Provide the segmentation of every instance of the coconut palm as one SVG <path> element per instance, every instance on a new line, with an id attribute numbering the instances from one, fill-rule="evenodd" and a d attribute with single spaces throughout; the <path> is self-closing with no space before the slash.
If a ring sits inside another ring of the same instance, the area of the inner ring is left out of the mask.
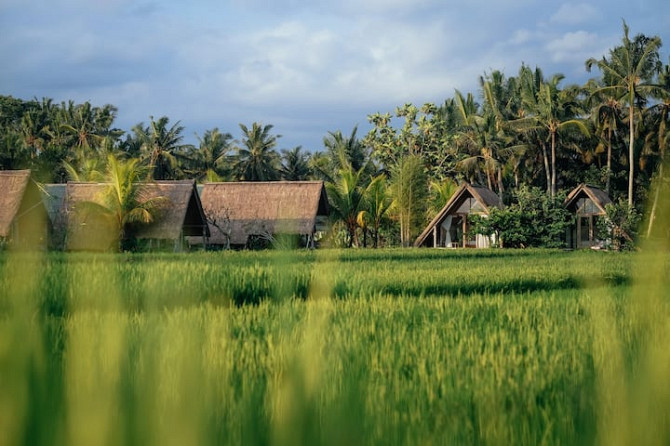
<path id="1" fill-rule="evenodd" d="M 634 172 L 635 122 L 636 108 L 640 109 L 643 105 L 647 96 L 659 90 L 658 86 L 651 84 L 653 77 L 660 68 L 659 51 L 661 44 L 660 38 L 656 36 L 651 38 L 641 35 L 636 36 L 632 41 L 629 37 L 629 28 L 624 20 L 623 25 L 624 35 L 622 39 L 622 45 L 611 50 L 608 58 L 597 59 L 591 58 L 586 61 L 586 67 L 589 72 L 593 66 L 597 66 L 603 75 L 605 86 L 595 91 L 610 94 L 626 103 L 628 108 L 629 142 L 628 159 L 629 167 L 628 190 L 628 203 L 631 208 L 634 202 Z"/>
<path id="2" fill-rule="evenodd" d="M 182 134 L 184 127 L 180 125 L 179 121 L 168 128 L 169 118 L 165 116 L 161 117 L 157 121 L 151 116 L 149 126 L 145 128 L 141 122 L 132 129 L 138 139 L 142 141 L 141 158 L 150 165 L 152 177 L 157 180 L 172 179 L 177 179 L 180 175 L 180 168 L 178 158 L 185 156 L 185 150 L 190 147 L 182 143 L 183 138 Z"/>
<path id="3" fill-rule="evenodd" d="M 143 196 L 140 182 L 146 178 L 150 171 L 150 166 L 144 166 L 140 164 L 140 160 L 133 158 L 126 160 L 118 158 L 111 153 L 107 158 L 107 165 L 102 179 L 109 185 L 98 202 L 86 202 L 84 207 L 90 211 L 97 212 L 111 220 L 117 231 L 120 251 L 128 248 L 133 238 L 133 229 L 139 224 L 151 223 L 168 199 L 164 197 L 155 197 L 148 199 Z"/>
<path id="4" fill-rule="evenodd" d="M 186 163 L 190 166 L 189 173 L 199 181 L 206 181 L 210 182 L 221 181 L 225 174 L 225 166 L 228 155 L 231 148 L 232 135 L 228 133 L 221 133 L 218 128 L 214 128 L 205 132 L 202 137 L 198 137 L 199 144 L 197 149 L 193 148 Z"/>
<path id="5" fill-rule="evenodd" d="M 510 122 L 510 126 L 520 129 L 533 131 L 538 129 L 542 129 L 547 132 L 550 143 L 551 167 L 551 184 L 549 191 L 552 198 L 556 195 L 558 174 L 556 165 L 557 155 L 558 134 L 571 129 L 576 129 L 588 136 L 589 132 L 583 121 L 575 118 L 579 113 L 579 108 L 576 99 L 577 89 L 569 88 L 562 90 L 558 87 L 564 76 L 560 74 L 555 74 L 549 82 L 544 82 L 539 85 L 539 89 L 535 90 L 534 85 L 524 82 L 521 87 L 527 89 L 523 94 L 523 103 L 530 115 Z"/>
<path id="6" fill-rule="evenodd" d="M 282 157 L 281 176 L 283 180 L 292 181 L 296 181 L 307 180 L 311 174 L 311 170 L 309 166 L 309 155 L 302 151 L 302 146 L 298 146 L 290 150 L 282 150 Z"/>
<path id="7" fill-rule="evenodd" d="M 239 124 L 243 134 L 242 145 L 237 148 L 237 152 L 233 166 L 233 170 L 238 179 L 248 181 L 271 181 L 279 179 L 279 156 L 275 149 L 279 136 L 271 135 L 272 125 L 264 125 L 254 122 L 250 128 L 242 124 Z"/>
<path id="8" fill-rule="evenodd" d="M 390 208 L 392 201 L 386 182 L 386 176 L 382 174 L 373 178 L 370 183 L 365 189 L 363 193 L 364 198 L 363 203 L 364 209 L 359 214 L 359 226 L 369 229 L 372 233 L 374 249 L 378 247 L 379 239 L 379 233 L 382 222 Z"/>
<path id="9" fill-rule="evenodd" d="M 601 86 L 591 83 L 585 88 L 593 92 L 589 97 L 589 103 L 595 104 L 591 109 L 591 119 L 596 129 L 600 141 L 595 150 L 596 154 L 602 151 L 606 151 L 606 169 L 605 190 L 609 195 L 611 187 L 613 139 L 617 136 L 617 132 L 622 123 L 622 104 L 616 97 L 603 91 L 598 92 Z"/>
<path id="10" fill-rule="evenodd" d="M 362 179 L 363 169 L 358 170 L 354 170 L 352 166 L 348 165 L 339 170 L 334 182 L 325 184 L 330 204 L 331 215 L 334 219 L 343 222 L 347 231 L 348 241 L 348 246 L 351 247 L 357 242 L 356 232 L 358 225 L 358 216 L 363 207 L 363 193 L 361 185 Z"/>

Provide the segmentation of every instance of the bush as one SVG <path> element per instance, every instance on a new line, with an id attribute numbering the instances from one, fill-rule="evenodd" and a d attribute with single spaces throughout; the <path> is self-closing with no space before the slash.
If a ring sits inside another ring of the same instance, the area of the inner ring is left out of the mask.
<path id="1" fill-rule="evenodd" d="M 570 213 L 563 207 L 563 195 L 552 198 L 540 189 L 522 186 L 515 193 L 515 203 L 503 209 L 493 208 L 488 216 L 470 216 L 471 227 L 475 233 L 494 236 L 499 247 L 518 248 L 534 247 L 557 248 L 563 248 L 566 244 L 565 232 L 571 221 Z"/>

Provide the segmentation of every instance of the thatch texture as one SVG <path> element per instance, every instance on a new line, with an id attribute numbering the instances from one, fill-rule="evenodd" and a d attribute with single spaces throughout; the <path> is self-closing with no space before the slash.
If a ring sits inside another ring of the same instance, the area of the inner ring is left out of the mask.
<path id="1" fill-rule="evenodd" d="M 139 202 L 158 199 L 159 205 L 153 223 L 136 227 L 135 236 L 139 239 L 178 240 L 183 236 L 207 236 L 208 230 L 203 210 L 193 180 L 185 181 L 165 181 L 141 184 Z M 113 250 L 118 242 L 118 229 L 112 219 L 94 204 L 104 206 L 104 196 L 109 185 L 102 183 L 67 183 L 63 209 L 65 215 L 67 237 L 66 250 Z"/>
<path id="2" fill-rule="evenodd" d="M 574 213 L 586 213 L 594 215 L 606 215 L 605 206 L 613 202 L 606 192 L 596 187 L 588 185 L 582 183 L 571 191 L 566 198 L 564 202 L 564 207 Z M 578 201 L 584 198 L 591 200 L 588 203 L 588 213 L 585 208 L 580 211 L 580 207 Z"/>
<path id="3" fill-rule="evenodd" d="M 316 229 L 318 218 L 328 216 L 328 203 L 323 182 L 317 181 L 303 181 L 287 182 L 279 181 L 277 182 L 239 182 L 209 183 L 204 185 L 201 198 L 204 210 L 209 223 L 210 235 L 209 243 L 213 245 L 227 245 L 228 241 L 233 245 L 245 245 L 251 235 L 298 234 L 311 236 Z"/>
<path id="4" fill-rule="evenodd" d="M 46 210 L 42 202 L 37 184 L 31 178 L 31 170 L 18 170 L 14 171 L 0 171 L 0 229 L 0 238 L 11 239 L 13 243 L 34 245 L 46 243 L 47 235 L 47 221 Z"/>
<path id="5" fill-rule="evenodd" d="M 418 247 L 426 244 L 434 233 L 435 228 L 440 227 L 447 217 L 451 215 L 475 213 L 482 214 L 488 214 L 491 207 L 502 208 L 502 203 L 497 194 L 487 188 L 479 186 L 474 186 L 468 183 L 463 183 L 454 193 L 447 203 L 428 225 L 415 241 L 414 246 Z"/>

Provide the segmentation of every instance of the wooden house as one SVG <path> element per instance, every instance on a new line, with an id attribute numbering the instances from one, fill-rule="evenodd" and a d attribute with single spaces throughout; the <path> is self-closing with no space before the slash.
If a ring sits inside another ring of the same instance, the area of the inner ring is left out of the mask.
<path id="1" fill-rule="evenodd" d="M 12 171 L 0 171 L 0 238 L 3 242 L 19 249 L 33 249 L 46 247 L 48 243 L 49 231 L 49 223 L 47 212 L 41 199 L 39 186 L 32 178 L 30 170 L 14 170 Z"/>
<path id="2" fill-rule="evenodd" d="M 479 234 L 471 234 L 467 216 L 474 214 L 481 215 L 487 215 L 492 207 L 503 207 L 500 198 L 494 192 L 487 188 L 463 183 L 455 192 L 446 204 L 419 236 L 414 243 L 414 247 L 442 247 L 453 248 L 460 247 L 485 248 L 490 246 L 491 240 L 486 236 Z"/>
<path id="3" fill-rule="evenodd" d="M 194 237 L 207 238 L 209 232 L 200 200 L 193 179 L 183 181 L 160 181 L 142 184 L 140 188 L 140 201 L 160 200 L 154 221 L 145 225 L 137 225 L 134 229 L 134 237 L 142 243 L 145 249 L 167 250 L 180 251 L 187 248 L 186 237 Z M 63 248 L 67 250 L 107 251 L 116 249 L 118 245 L 118 226 L 110 216 L 96 208 L 95 204 L 104 206 L 104 194 L 109 186 L 104 183 L 84 183 L 70 182 L 66 186 L 61 208 L 61 230 L 64 234 Z M 57 222 L 60 217 L 54 217 Z"/>
<path id="4" fill-rule="evenodd" d="M 227 248 L 232 246 L 239 247 L 248 247 L 259 241 L 266 244 L 279 235 L 288 235 L 299 236 L 304 246 L 314 246 L 315 234 L 326 229 L 329 212 L 328 202 L 323 182 L 319 181 L 278 181 L 274 182 L 222 182 L 205 184 L 202 189 L 201 198 L 209 226 L 210 233 L 209 246 Z"/>
<path id="5" fill-rule="evenodd" d="M 597 232 L 597 220 L 605 218 L 606 214 L 605 206 L 613 202 L 604 190 L 584 184 L 580 184 L 568 194 L 563 205 L 575 216 L 575 222 L 568 231 L 567 236 L 568 246 L 575 249 L 598 247 L 602 245 L 603 241 L 598 239 Z"/>

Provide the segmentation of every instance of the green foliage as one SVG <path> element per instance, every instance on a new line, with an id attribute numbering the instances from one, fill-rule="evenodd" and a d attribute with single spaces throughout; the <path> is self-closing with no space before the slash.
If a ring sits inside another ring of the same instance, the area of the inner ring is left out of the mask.
<path id="1" fill-rule="evenodd" d="M 473 232 L 490 236 L 494 235 L 498 244 L 508 248 L 519 248 L 534 247 L 557 248 L 565 247 L 566 239 L 565 235 L 570 222 L 570 215 L 563 205 L 563 197 L 552 198 L 538 188 L 528 188 L 523 186 L 517 190 L 515 203 L 502 209 L 492 208 L 488 217 L 474 215 L 470 217 Z"/>
<path id="2" fill-rule="evenodd" d="M 605 248 L 617 251 L 627 251 L 635 248 L 639 226 L 641 221 L 641 216 L 637 210 L 629 205 L 627 201 L 621 199 L 617 202 L 611 203 L 605 206 L 606 214 L 606 218 L 598 219 L 597 223 L 598 237 L 605 241 Z"/>
<path id="3" fill-rule="evenodd" d="M 427 176 L 424 167 L 422 158 L 417 155 L 410 155 L 402 158 L 391 172 L 391 192 L 393 199 L 392 210 L 399 222 L 401 238 L 401 245 L 405 247 L 410 245 L 426 224 L 426 211 L 428 192 Z"/>

